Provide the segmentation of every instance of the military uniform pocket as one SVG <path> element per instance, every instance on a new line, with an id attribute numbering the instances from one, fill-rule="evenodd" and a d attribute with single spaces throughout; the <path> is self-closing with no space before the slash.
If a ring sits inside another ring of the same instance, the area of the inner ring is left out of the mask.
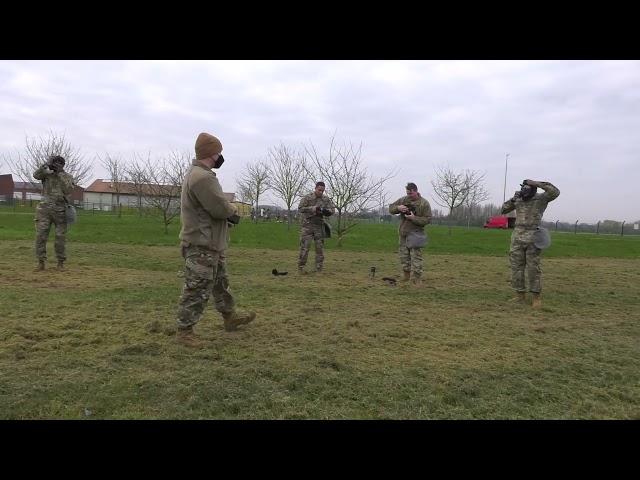
<path id="1" fill-rule="evenodd" d="M 188 276 L 210 280 L 214 280 L 214 269 L 216 264 L 215 259 L 210 254 L 203 253 L 188 256 L 185 262 L 186 273 Z"/>

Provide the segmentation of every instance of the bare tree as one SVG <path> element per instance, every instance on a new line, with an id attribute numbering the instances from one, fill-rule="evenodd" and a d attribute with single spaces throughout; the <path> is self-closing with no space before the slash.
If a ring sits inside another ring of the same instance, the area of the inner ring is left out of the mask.
<path id="1" fill-rule="evenodd" d="M 269 178 L 271 174 L 271 170 L 267 164 L 261 161 L 248 164 L 245 170 L 237 181 L 237 189 L 240 196 L 243 200 L 255 205 L 255 210 L 254 221 L 257 222 L 260 196 L 270 189 L 269 182 Z"/>
<path id="2" fill-rule="evenodd" d="M 180 199 L 182 184 L 191 161 L 191 155 L 186 152 L 173 152 L 167 157 L 154 162 L 149 157 L 145 164 L 145 176 L 149 183 L 147 185 L 145 189 L 147 194 L 147 203 L 151 208 L 151 212 L 159 215 L 163 220 L 165 234 L 168 234 L 168 227 L 175 217 L 179 216 L 180 212 Z"/>
<path id="3" fill-rule="evenodd" d="M 325 182 L 329 195 L 336 207 L 338 213 L 336 229 L 337 239 L 337 245 L 341 247 L 344 236 L 357 224 L 353 216 L 375 204 L 385 183 L 396 174 L 392 171 L 381 177 L 377 178 L 371 176 L 362 164 L 362 142 L 357 148 L 351 143 L 337 146 L 334 134 L 330 140 L 328 156 L 321 156 L 312 143 L 304 147 L 307 161 L 305 161 L 310 177 Z"/>
<path id="4" fill-rule="evenodd" d="M 14 174 L 24 182 L 37 186 L 39 182 L 35 182 L 32 176 L 35 170 L 43 164 L 47 162 L 50 156 L 55 155 L 59 155 L 65 158 L 65 165 L 64 170 L 72 176 L 74 185 L 79 185 L 83 183 L 88 179 L 91 172 L 91 164 L 85 161 L 78 148 L 74 147 L 68 142 L 63 134 L 58 134 L 52 131 L 45 137 L 31 138 L 27 136 L 25 140 L 25 152 L 17 152 L 14 158 L 8 158 L 7 162 L 13 174 Z"/>
<path id="5" fill-rule="evenodd" d="M 436 169 L 436 178 L 431 183 L 436 196 L 435 200 L 438 205 L 448 208 L 449 226 L 449 234 L 451 234 L 451 221 L 454 210 L 463 205 L 476 205 L 488 198 L 488 194 L 484 189 L 483 180 L 485 175 L 473 170 L 467 170 L 456 172 L 448 166 L 438 166 Z"/>
<path id="6" fill-rule="evenodd" d="M 148 154 L 146 161 L 140 154 L 134 154 L 134 160 L 125 167 L 126 174 L 125 174 L 137 198 L 137 207 L 139 216 L 142 216 L 143 208 L 143 199 L 147 190 L 147 185 L 150 183 L 147 177 L 147 170 L 146 165 L 149 160 L 150 162 L 150 154 Z"/>
<path id="7" fill-rule="evenodd" d="M 381 218 L 388 214 L 388 207 L 389 193 L 384 190 L 381 190 L 378 195 L 378 201 L 379 215 Z"/>
<path id="8" fill-rule="evenodd" d="M 467 217 L 467 227 L 470 226 L 471 217 L 473 216 L 473 209 L 478 208 L 481 203 L 489 198 L 489 194 L 484 187 L 484 179 L 487 174 L 472 170 L 465 170 L 465 179 L 467 186 L 467 195 L 463 203 L 468 208 Z"/>
<path id="9" fill-rule="evenodd" d="M 269 148 L 268 157 L 271 168 L 271 174 L 267 181 L 269 186 L 274 192 L 276 196 L 284 202 L 287 208 L 287 228 L 290 229 L 291 219 L 291 208 L 297 198 L 301 197 L 304 188 L 307 184 L 309 180 L 308 172 L 304 162 L 304 156 L 281 143 L 278 147 Z"/>
<path id="10" fill-rule="evenodd" d="M 104 168 L 109 172 L 111 189 L 115 192 L 116 198 L 116 207 L 118 210 L 118 217 L 121 218 L 121 214 L 120 195 L 126 187 L 126 168 L 123 163 L 121 158 L 118 156 L 113 156 L 106 152 L 103 159 L 99 154 L 98 157 Z"/>

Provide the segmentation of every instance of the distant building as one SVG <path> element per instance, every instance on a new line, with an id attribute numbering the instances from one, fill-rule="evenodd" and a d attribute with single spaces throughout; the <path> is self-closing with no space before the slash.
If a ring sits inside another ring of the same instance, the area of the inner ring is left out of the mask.
<path id="1" fill-rule="evenodd" d="M 111 180 L 97 179 L 84 190 L 84 200 L 85 208 L 92 209 L 109 210 L 120 205 L 135 208 L 139 206 L 148 206 L 152 197 L 157 196 L 162 186 L 150 184 L 142 184 L 136 185 L 129 182 L 119 182 L 115 184 Z M 235 201 L 235 193 L 229 193 L 225 192 L 224 194 L 228 201 L 237 206 L 239 215 L 247 217 L 250 213 L 250 206 L 244 202 Z M 176 190 L 171 195 L 178 203 L 181 194 L 180 189 L 176 187 L 166 186 L 167 189 L 173 188 Z"/>
<path id="2" fill-rule="evenodd" d="M 7 201 L 14 199 L 24 202 L 30 200 L 34 200 L 38 201 L 42 199 L 42 184 L 40 181 L 26 182 L 14 181 L 11 173 L 4 175 L 0 175 L 0 199 Z M 75 186 L 70 198 L 74 204 L 78 204 L 82 202 L 84 189 L 79 186 Z"/>

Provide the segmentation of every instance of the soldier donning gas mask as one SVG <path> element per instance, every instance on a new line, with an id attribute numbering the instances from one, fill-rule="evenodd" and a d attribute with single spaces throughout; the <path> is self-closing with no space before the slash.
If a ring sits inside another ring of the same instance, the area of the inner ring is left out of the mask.
<path id="1" fill-rule="evenodd" d="M 516 196 L 521 198 L 522 200 L 526 201 L 530 199 L 535 195 L 537 191 L 537 187 L 526 184 L 524 182 L 521 184 L 521 188 L 520 191 L 516 192 Z"/>
<path id="2" fill-rule="evenodd" d="M 65 159 L 61 156 L 50 156 L 48 164 L 49 168 L 55 172 L 57 172 L 61 171 L 64 167 L 65 163 Z"/>

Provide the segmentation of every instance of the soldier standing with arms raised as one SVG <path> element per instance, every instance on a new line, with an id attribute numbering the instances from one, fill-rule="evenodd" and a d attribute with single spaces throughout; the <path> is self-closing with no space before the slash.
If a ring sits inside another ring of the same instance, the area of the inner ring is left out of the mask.
<path id="1" fill-rule="evenodd" d="M 64 263 L 66 259 L 66 238 L 67 226 L 66 209 L 70 202 L 70 196 L 74 188 L 72 176 L 64 171 L 65 159 L 61 156 L 55 155 L 50 157 L 47 163 L 39 167 L 33 174 L 34 178 L 42 181 L 42 199 L 36 208 L 36 235 L 35 250 L 38 264 L 36 271 L 44 271 L 47 258 L 46 245 L 52 223 L 55 225 L 55 249 L 58 270 L 64 270 Z"/>
<path id="2" fill-rule="evenodd" d="M 560 194 L 560 190 L 550 183 L 530 180 L 524 180 L 519 191 L 510 199 L 505 202 L 502 207 L 502 215 L 516 209 L 516 220 L 514 230 L 512 234 L 510 252 L 510 260 L 512 275 L 512 286 L 516 292 L 515 301 L 524 303 L 526 298 L 525 271 L 528 279 L 529 289 L 532 295 L 532 308 L 541 308 L 542 271 L 541 266 L 542 249 L 547 247 L 550 243 L 548 232 L 540 226 L 542 216 L 549 202 L 555 200 Z M 542 189 L 543 193 L 536 193 L 538 187 Z"/>

